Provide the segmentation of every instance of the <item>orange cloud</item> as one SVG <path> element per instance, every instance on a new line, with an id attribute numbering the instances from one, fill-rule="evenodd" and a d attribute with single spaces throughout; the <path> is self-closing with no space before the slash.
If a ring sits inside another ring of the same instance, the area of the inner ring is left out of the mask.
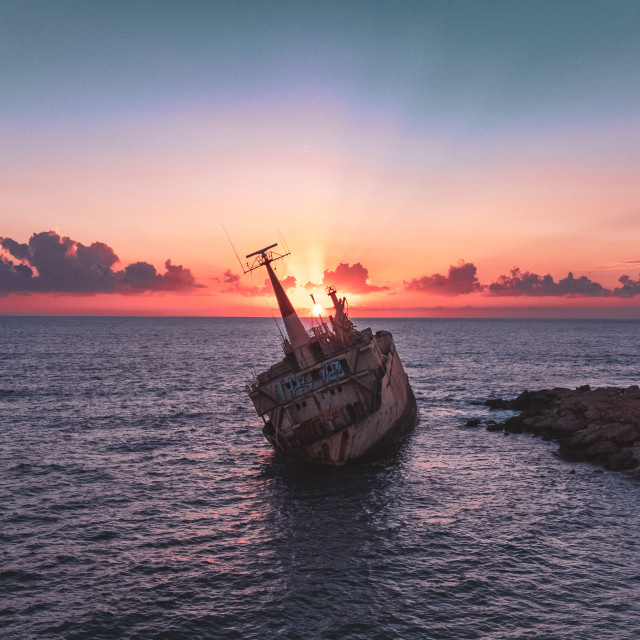
<path id="1" fill-rule="evenodd" d="M 338 289 L 346 291 L 355 294 L 363 294 L 388 290 L 389 286 L 381 286 L 373 285 L 368 282 L 369 278 L 368 269 L 359 262 L 352 265 L 345 263 L 339 263 L 335 270 L 324 270 L 322 283 L 314 283 L 309 281 L 304 285 L 306 289 L 311 289 L 323 286 L 334 286 Z"/>

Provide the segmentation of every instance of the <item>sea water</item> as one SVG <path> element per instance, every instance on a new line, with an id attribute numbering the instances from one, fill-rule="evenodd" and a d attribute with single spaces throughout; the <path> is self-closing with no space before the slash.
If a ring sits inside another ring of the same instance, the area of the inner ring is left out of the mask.
<path id="1" fill-rule="evenodd" d="M 640 381 L 640 323 L 629 321 L 427 320 L 356 320 L 357 327 L 391 330 L 420 407 L 420 425 L 402 444 L 366 461 L 335 469 L 306 467 L 273 454 L 244 388 L 253 375 L 280 358 L 278 330 L 272 319 L 0 318 L 0 637 L 7 639 L 264 638 L 625 639 L 640 638 L 640 483 L 586 463 L 569 463 L 557 458 L 555 445 L 525 434 L 508 436 L 463 426 L 470 417 L 487 417 L 489 410 L 476 404 L 490 397 L 513 397 L 525 389 L 636 384 Z"/>

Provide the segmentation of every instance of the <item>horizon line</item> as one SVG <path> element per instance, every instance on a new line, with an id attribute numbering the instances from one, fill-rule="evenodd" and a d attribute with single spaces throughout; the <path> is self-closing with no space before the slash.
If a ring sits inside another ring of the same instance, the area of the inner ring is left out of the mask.
<path id="1" fill-rule="evenodd" d="M 542 315 L 460 315 L 440 316 L 436 315 L 414 316 L 365 315 L 349 317 L 354 320 L 600 320 L 623 321 L 640 321 L 640 312 L 638 315 L 622 317 L 590 315 Z M 187 315 L 165 314 L 129 314 L 115 313 L 109 314 L 79 313 L 75 314 L 61 313 L 0 313 L 0 319 L 7 318 L 121 318 L 200 319 L 273 320 L 282 320 L 271 316 L 225 315 Z M 298 316 L 304 320 L 309 320 L 312 316 Z"/>

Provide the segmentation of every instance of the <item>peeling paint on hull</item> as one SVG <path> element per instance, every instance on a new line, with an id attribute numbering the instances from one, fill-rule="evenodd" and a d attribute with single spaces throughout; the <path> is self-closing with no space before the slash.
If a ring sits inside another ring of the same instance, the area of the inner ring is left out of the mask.
<path id="1" fill-rule="evenodd" d="M 419 419 L 419 414 L 413 393 L 409 387 L 410 397 L 403 413 L 376 439 L 370 435 L 371 431 L 380 433 L 380 429 L 375 428 L 380 418 L 376 416 L 372 416 L 353 425 L 340 432 L 306 447 L 286 452 L 289 456 L 327 465 L 340 466 L 350 461 L 360 458 L 369 453 L 384 446 L 401 440 L 417 426 Z M 347 450 L 343 449 L 343 443 L 345 439 L 349 443 L 355 443 Z M 323 445 L 326 445 L 329 454 L 325 455 Z"/>
<path id="2" fill-rule="evenodd" d="M 397 353 L 392 342 L 384 374 L 379 381 L 377 390 L 380 394 L 379 409 L 349 425 L 336 429 L 324 436 L 299 446 L 285 447 L 274 437 L 267 437 L 276 450 L 280 451 L 291 457 L 326 465 L 338 466 L 361 457 L 379 447 L 399 440 L 416 427 L 420 418 L 415 398 Z"/>

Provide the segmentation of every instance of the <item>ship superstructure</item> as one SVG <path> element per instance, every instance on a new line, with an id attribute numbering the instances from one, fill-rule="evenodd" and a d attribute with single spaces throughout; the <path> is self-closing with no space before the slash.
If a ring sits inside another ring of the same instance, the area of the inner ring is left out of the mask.
<path id="1" fill-rule="evenodd" d="M 275 293 L 288 337 L 283 342 L 284 358 L 259 375 L 246 388 L 258 414 L 264 421 L 263 433 L 276 450 L 298 458 L 337 466 L 361 456 L 378 446 L 399 439 L 416 425 L 419 417 L 415 398 L 394 345 L 392 335 L 387 331 L 357 330 L 348 317 L 346 298 L 339 298 L 335 287 L 327 287 L 326 291 L 333 303 L 334 313 L 327 321 L 318 318 L 307 332 L 270 264 L 286 255 L 273 252 L 275 244 L 246 256 L 255 259 L 244 272 L 265 266 Z"/>

